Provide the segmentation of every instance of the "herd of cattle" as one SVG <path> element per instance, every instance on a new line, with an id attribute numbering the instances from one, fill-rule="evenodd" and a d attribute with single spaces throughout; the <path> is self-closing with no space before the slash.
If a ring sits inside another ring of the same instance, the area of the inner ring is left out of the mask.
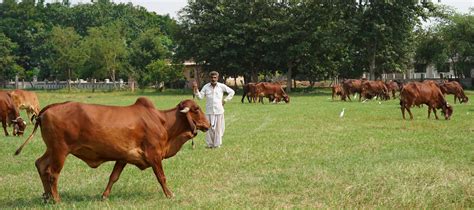
<path id="1" fill-rule="evenodd" d="M 166 110 L 158 110 L 149 99 L 142 97 L 138 98 L 135 103 L 129 106 L 112 106 L 88 104 L 67 101 L 48 105 L 40 111 L 38 99 L 35 93 L 21 90 L 0 92 L 0 113 L 5 135 L 9 135 L 6 129 L 7 124 L 14 124 L 13 135 L 22 135 L 27 124 L 19 115 L 19 109 L 26 109 L 28 116 L 32 115 L 30 122 L 34 122 L 34 127 L 32 133 L 18 149 L 14 155 L 18 155 L 26 144 L 33 138 L 39 126 L 42 138 L 47 147 L 45 152 L 35 163 L 43 185 L 44 190 L 43 197 L 45 201 L 52 200 L 56 202 L 61 202 L 57 187 L 59 176 L 67 156 L 72 154 L 87 163 L 90 167 L 95 168 L 107 161 L 115 161 L 114 167 L 102 197 L 107 199 L 113 185 L 118 179 L 125 166 L 129 164 L 135 165 L 142 170 L 151 167 L 166 196 L 171 198 L 173 195 L 167 186 L 162 164 L 162 160 L 174 156 L 188 140 L 193 139 L 199 130 L 206 132 L 211 126 L 204 113 L 194 100 L 183 100 L 176 107 Z M 333 98 L 339 94 L 342 100 L 351 99 L 350 95 L 357 93 L 363 98 L 367 99 L 378 98 L 385 100 L 395 96 L 395 91 L 400 91 L 400 103 L 404 119 L 406 109 L 413 119 L 410 108 L 424 104 L 428 105 L 429 115 L 432 109 L 437 119 L 436 110 L 440 108 L 448 120 L 453 111 L 451 106 L 446 102 L 443 93 L 453 94 L 461 103 L 469 101 L 458 82 L 447 82 L 439 83 L 432 81 L 404 83 L 358 80 L 351 79 L 333 87 Z M 278 102 L 282 100 L 289 104 L 289 96 L 285 92 L 280 84 L 262 82 L 245 84 L 242 99 L 242 104 L 246 96 L 249 102 L 257 102 L 257 97 L 262 104 L 264 96 L 273 102 Z"/>
<path id="2" fill-rule="evenodd" d="M 428 106 L 428 118 L 430 117 L 431 111 L 433 111 L 436 119 L 438 119 L 436 109 L 440 109 L 446 119 L 450 119 L 453 112 L 452 106 L 448 104 L 444 96 L 447 94 L 454 94 L 454 104 L 457 100 L 461 103 L 465 103 L 468 102 L 468 97 L 466 96 L 462 87 L 457 81 L 445 81 L 439 82 L 431 80 L 426 80 L 422 82 L 410 82 L 405 84 L 398 81 L 374 81 L 366 80 L 348 79 L 339 84 L 334 85 L 332 88 L 332 97 L 333 101 L 336 96 L 340 96 L 342 101 L 347 99 L 351 100 L 350 95 L 360 94 L 359 101 L 363 99 L 374 99 L 378 98 L 382 100 L 390 100 L 390 94 L 392 98 L 396 98 L 396 91 L 400 92 L 400 103 L 403 119 L 405 119 L 405 109 L 410 115 L 410 119 L 414 119 L 410 109 L 412 106 L 420 106 L 424 104 Z"/>

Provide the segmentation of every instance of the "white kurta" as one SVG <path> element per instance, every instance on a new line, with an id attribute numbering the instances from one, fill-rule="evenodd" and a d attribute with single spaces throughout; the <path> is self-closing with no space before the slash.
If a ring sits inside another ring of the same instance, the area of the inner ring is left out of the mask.
<path id="1" fill-rule="evenodd" d="M 235 93 L 235 91 L 230 88 L 226 85 L 218 82 L 214 88 L 209 82 L 202 88 L 200 92 L 194 92 L 198 99 L 206 98 L 206 116 L 210 123 L 211 127 L 206 134 L 206 140 L 207 146 L 212 148 L 216 147 L 220 147 L 222 143 L 222 139 L 225 129 L 224 108 L 222 104 L 222 100 L 226 102 L 232 99 Z M 223 99 L 224 93 L 225 91 L 228 95 Z"/>

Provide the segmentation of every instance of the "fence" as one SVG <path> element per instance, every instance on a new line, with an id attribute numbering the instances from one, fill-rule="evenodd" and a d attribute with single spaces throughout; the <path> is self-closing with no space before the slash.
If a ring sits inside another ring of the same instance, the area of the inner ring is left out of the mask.
<path id="1" fill-rule="evenodd" d="M 13 89 L 39 89 L 48 90 L 67 89 L 68 85 L 67 81 L 56 81 L 50 82 L 46 81 L 32 82 L 19 81 L 18 83 L 10 82 L 6 84 L 6 88 Z M 96 83 L 81 81 L 79 82 L 71 82 L 70 84 L 72 89 L 86 89 L 109 90 L 122 90 L 129 89 L 129 85 L 128 82 L 124 82 L 122 81 L 114 83 L 110 82 L 94 82 Z"/>

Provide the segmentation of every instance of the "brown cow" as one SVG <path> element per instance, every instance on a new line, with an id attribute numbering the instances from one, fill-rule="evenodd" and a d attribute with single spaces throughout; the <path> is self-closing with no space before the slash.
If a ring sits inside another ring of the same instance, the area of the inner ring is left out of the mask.
<path id="1" fill-rule="evenodd" d="M 333 85 L 331 89 L 332 89 L 332 99 L 333 101 L 336 95 L 342 96 L 341 97 L 342 100 L 343 94 L 344 96 L 342 84 L 336 84 L 334 85 Z"/>
<path id="2" fill-rule="evenodd" d="M 270 102 L 276 102 L 276 103 L 280 102 L 283 97 L 284 102 L 289 104 L 290 100 L 290 99 L 288 95 L 283 89 L 281 85 L 277 83 L 262 82 L 257 84 L 256 83 L 256 87 L 257 95 L 259 96 L 259 100 L 263 105 L 263 97 L 268 97 Z"/>
<path id="3" fill-rule="evenodd" d="M 433 110 L 436 119 L 438 119 L 436 109 L 442 109 L 442 113 L 445 115 L 445 119 L 448 120 L 453 113 L 453 109 L 446 101 L 441 91 L 436 84 L 427 82 L 422 83 L 418 82 L 412 82 L 405 85 L 401 91 L 400 96 L 400 102 L 403 119 L 405 119 L 405 108 L 410 115 L 410 119 L 414 119 L 410 109 L 413 106 L 419 106 L 425 103 L 428 107 L 428 118 L 430 118 L 431 110 Z"/>
<path id="4" fill-rule="evenodd" d="M 362 81 L 364 80 L 351 79 L 347 79 L 349 80 L 344 80 L 342 84 L 343 88 L 343 92 L 345 94 L 342 96 L 342 100 L 346 101 L 346 97 L 347 98 L 351 101 L 350 95 L 357 93 L 359 93 L 360 96 L 362 92 Z M 359 100 L 360 102 L 360 98 L 359 96 Z"/>
<path id="5" fill-rule="evenodd" d="M 359 100 L 363 97 L 367 99 L 370 99 L 374 97 L 377 97 L 384 100 L 388 100 L 390 98 L 387 87 L 386 87 L 384 82 L 382 81 L 363 81 L 362 84 L 362 89 L 361 96 Z"/>
<path id="6" fill-rule="evenodd" d="M 241 101 L 243 104 L 245 98 L 246 96 L 249 103 L 253 102 L 254 103 L 256 102 L 257 94 L 257 88 L 256 83 L 248 83 L 243 86 L 243 93 Z"/>
<path id="7" fill-rule="evenodd" d="M 36 93 L 28 91 L 22 90 L 17 89 L 10 92 L 13 100 L 18 109 L 22 109 L 26 110 L 28 116 L 28 120 L 29 118 L 31 123 L 31 116 L 35 115 L 36 116 L 37 116 L 40 110 L 39 109 L 40 107 L 38 98 L 36 94 Z"/>
<path id="8" fill-rule="evenodd" d="M 26 127 L 26 123 L 20 116 L 18 108 L 15 105 L 13 101 L 9 92 L 4 91 L 0 91 L 0 115 L 4 132 L 6 136 L 9 136 L 9 134 L 6 127 L 11 125 L 14 124 L 13 129 L 13 135 L 16 136 L 22 136 Z"/>
<path id="9" fill-rule="evenodd" d="M 399 91 L 400 91 L 400 87 L 399 83 L 398 83 L 395 81 L 389 80 L 391 81 L 386 81 L 385 84 L 387 88 L 388 93 L 392 93 L 392 97 L 394 100 L 396 96 L 396 92 Z"/>
<path id="10" fill-rule="evenodd" d="M 454 102 L 455 104 L 457 99 L 461 103 L 467 103 L 468 101 L 468 97 L 466 96 L 462 87 L 457 81 L 453 81 L 449 82 L 445 82 L 440 84 L 440 88 L 443 94 L 453 94 L 454 96 Z"/>
<path id="11" fill-rule="evenodd" d="M 41 178 L 44 189 L 44 197 L 46 201 L 52 198 L 56 202 L 60 202 L 60 197 L 57 189 L 58 179 L 65 160 L 68 154 L 72 154 L 87 163 L 90 167 L 95 168 L 107 161 L 116 161 L 115 165 L 106 188 L 102 195 L 104 199 L 109 196 L 112 186 L 118 179 L 126 164 L 132 164 L 143 170 L 151 166 L 167 198 L 173 196 L 166 183 L 166 178 L 162 166 L 162 160 L 174 156 L 180 149 L 185 142 L 197 135 L 197 130 L 207 131 L 211 125 L 200 108 L 193 100 L 185 100 L 179 103 L 175 108 L 163 111 L 157 110 L 149 99 L 141 97 L 132 105 L 123 107 L 88 104 L 73 102 L 67 102 L 50 105 L 42 109 L 37 118 L 33 132 L 14 154 L 18 155 L 33 136 L 38 126 L 40 126 L 43 140 L 47 147 L 46 152 L 35 163 Z"/>

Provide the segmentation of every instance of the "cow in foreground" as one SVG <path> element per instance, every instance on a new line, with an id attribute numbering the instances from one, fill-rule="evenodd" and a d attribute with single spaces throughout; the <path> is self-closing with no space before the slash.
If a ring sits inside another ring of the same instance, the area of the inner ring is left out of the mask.
<path id="1" fill-rule="evenodd" d="M 88 104 L 73 102 L 67 102 L 49 105 L 41 110 L 37 117 L 33 132 L 23 144 L 18 149 L 14 155 L 18 155 L 22 149 L 32 138 L 37 128 L 40 127 L 43 140 L 47 147 L 46 151 L 35 163 L 42 181 L 44 189 L 43 198 L 47 201 L 52 198 L 56 202 L 61 202 L 57 187 L 59 175 L 68 154 L 72 154 L 87 163 L 90 167 L 95 168 L 107 161 L 116 161 L 106 188 L 102 195 L 104 199 L 109 197 L 112 186 L 118 179 L 126 164 L 133 164 L 142 170 L 151 167 L 167 198 L 174 196 L 168 188 L 161 160 L 174 156 L 180 149 L 185 142 L 197 135 L 197 130 L 208 131 L 210 124 L 203 112 L 193 100 L 185 100 L 179 103 L 175 108 L 163 111 L 157 110 L 149 99 L 141 97 L 132 105 L 123 107 Z"/>
<path id="2" fill-rule="evenodd" d="M 22 136 L 26 127 L 26 123 L 20 116 L 19 110 L 18 109 L 15 105 L 13 101 L 10 93 L 5 91 L 0 91 L 0 114 L 1 120 L 5 135 L 9 137 L 9 134 L 7 130 L 7 126 L 11 126 L 13 123 L 13 135 L 16 136 Z"/>
<path id="3" fill-rule="evenodd" d="M 436 119 L 438 119 L 436 109 L 441 109 L 444 115 L 446 120 L 450 119 L 453 112 L 453 108 L 446 101 L 441 91 L 438 86 L 434 83 L 430 83 L 426 82 L 424 83 L 416 82 L 412 82 L 405 85 L 401 91 L 400 96 L 400 102 L 403 119 L 405 119 L 405 110 L 407 110 L 410 115 L 410 119 L 413 119 L 413 115 L 409 109 L 414 106 L 419 106 L 425 103 L 428 107 L 428 118 L 430 118 L 431 111 L 433 110 Z"/>
<path id="4" fill-rule="evenodd" d="M 22 109 L 26 110 L 28 116 L 28 120 L 29 118 L 31 123 L 31 116 L 37 116 L 40 110 L 40 107 L 38 98 L 36 94 L 36 93 L 29 91 L 21 90 L 17 89 L 10 92 L 12 98 L 14 103 L 18 109 Z"/>

